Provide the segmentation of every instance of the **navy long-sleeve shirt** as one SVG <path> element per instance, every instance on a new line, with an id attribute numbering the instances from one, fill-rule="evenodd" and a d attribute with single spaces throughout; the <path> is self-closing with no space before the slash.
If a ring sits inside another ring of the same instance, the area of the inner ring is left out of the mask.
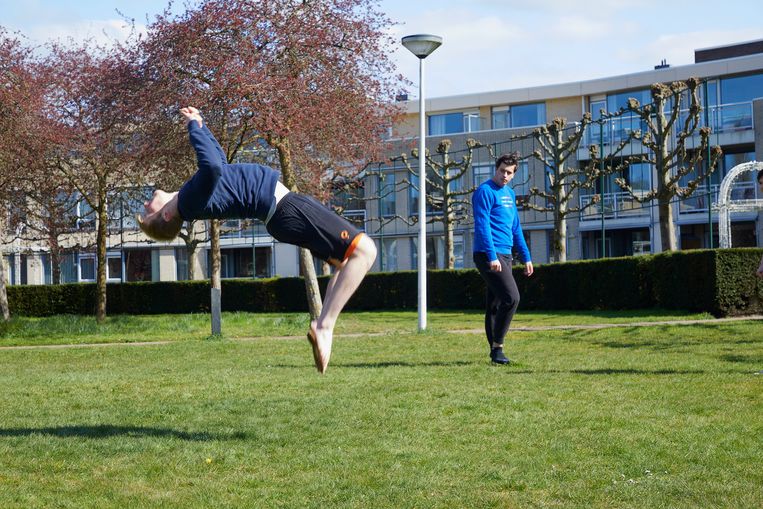
<path id="1" fill-rule="evenodd" d="M 205 125 L 200 127 L 196 121 L 188 122 L 190 141 L 197 154 L 198 170 L 181 188 L 178 195 L 178 210 L 183 220 L 253 218 L 265 221 L 274 207 L 275 199 L 274 193 L 279 174 L 276 170 L 266 166 L 257 164 L 228 164 L 225 154 L 213 135 Z"/>
<path id="2" fill-rule="evenodd" d="M 508 185 L 499 186 L 491 179 L 480 185 L 473 194 L 472 203 L 475 226 L 473 252 L 485 252 L 490 261 L 498 260 L 497 253 L 511 255 L 513 245 L 517 247 L 521 261 L 525 263 L 531 261 L 530 253 L 524 238 L 520 224 L 514 191 Z"/>

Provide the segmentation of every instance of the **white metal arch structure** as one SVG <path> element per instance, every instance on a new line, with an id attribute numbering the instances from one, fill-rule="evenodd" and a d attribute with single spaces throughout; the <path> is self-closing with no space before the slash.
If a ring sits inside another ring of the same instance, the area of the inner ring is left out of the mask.
<path id="1" fill-rule="evenodd" d="M 731 248 L 731 231 L 730 216 L 731 212 L 750 212 L 763 208 L 763 199 L 741 200 L 731 200 L 730 196 L 733 183 L 737 178 L 741 174 L 752 171 L 756 172 L 763 169 L 763 162 L 752 161 L 735 166 L 724 178 L 720 185 L 719 196 L 719 201 L 714 206 L 719 212 L 719 226 L 720 248 Z"/>

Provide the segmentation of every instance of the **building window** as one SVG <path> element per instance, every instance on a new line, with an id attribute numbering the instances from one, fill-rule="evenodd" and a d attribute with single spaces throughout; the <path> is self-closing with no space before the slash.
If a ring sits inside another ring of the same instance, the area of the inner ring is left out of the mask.
<path id="1" fill-rule="evenodd" d="M 464 239 L 462 235 L 454 235 L 453 245 L 455 261 L 454 264 L 454 268 L 459 269 L 464 268 Z"/>
<path id="2" fill-rule="evenodd" d="M 630 185 L 636 195 L 643 195 L 647 193 L 651 190 L 651 183 L 652 165 L 645 163 L 635 163 L 628 166 L 625 178 L 626 182 Z"/>
<path id="3" fill-rule="evenodd" d="M 534 104 L 529 104 L 512 106 L 510 110 L 511 116 L 511 127 L 518 127 L 535 126 L 545 124 L 546 120 L 545 103 L 536 103 Z"/>
<path id="4" fill-rule="evenodd" d="M 152 249 L 132 249 L 124 251 L 125 263 L 126 281 L 151 281 L 153 269 L 152 258 Z"/>
<path id="5" fill-rule="evenodd" d="M 109 228 L 113 230 L 138 230 L 135 214 L 144 212 L 144 202 L 150 199 L 153 193 L 151 189 L 147 187 L 140 187 L 121 190 L 109 196 L 108 213 Z"/>
<path id="6" fill-rule="evenodd" d="M 79 257 L 79 281 L 88 282 L 95 281 L 96 277 L 96 261 L 95 256 L 91 255 L 85 255 Z"/>
<path id="7" fill-rule="evenodd" d="M 4 271 L 6 275 L 7 283 L 10 285 L 16 284 L 16 273 L 15 254 L 11 254 L 3 256 Z"/>
<path id="8" fill-rule="evenodd" d="M 473 168 L 473 181 L 475 188 L 491 178 L 495 172 L 495 164 L 488 164 L 486 165 L 475 165 Z"/>
<path id="9" fill-rule="evenodd" d="M 44 253 L 40 255 L 40 262 L 42 267 L 43 273 L 43 284 L 52 284 L 52 270 L 51 257 L 48 253 Z"/>
<path id="10" fill-rule="evenodd" d="M 251 247 L 239 248 L 221 249 L 221 278 L 238 278 L 271 277 L 271 249 L 268 247 L 257 247 L 253 250 L 252 246 Z M 211 252 L 208 250 L 207 264 L 208 273 L 211 274 Z"/>
<path id="11" fill-rule="evenodd" d="M 542 125 L 546 123 L 546 114 L 545 103 L 532 103 L 508 106 L 501 106 L 493 107 L 491 116 L 492 124 L 492 129 L 500 129 L 524 127 Z"/>
<path id="12" fill-rule="evenodd" d="M 419 211 L 419 179 L 418 175 L 411 174 L 411 179 L 410 177 L 411 184 L 409 188 L 409 216 L 417 216 Z M 426 211 L 426 215 L 429 215 L 433 213 L 433 206 L 430 202 L 425 204 Z M 428 189 L 428 194 L 431 196 L 437 190 Z"/>
<path id="13" fill-rule="evenodd" d="M 432 115 L 428 116 L 428 135 L 435 136 L 449 134 L 478 131 L 481 127 L 479 112 L 475 111 L 459 112 Z"/>
<path id="14" fill-rule="evenodd" d="M 61 256 L 60 267 L 60 283 L 73 283 L 78 281 L 78 266 L 76 253 L 67 253 Z"/>
<path id="15" fill-rule="evenodd" d="M 529 174 L 529 165 L 527 159 L 519 161 L 516 173 L 512 181 L 512 187 L 516 196 L 516 203 L 518 208 L 521 209 L 525 207 L 529 201 L 530 189 L 531 188 Z"/>
<path id="16" fill-rule="evenodd" d="M 122 262 L 121 255 L 116 256 L 107 256 L 107 279 L 114 281 L 122 281 Z"/>
<path id="17" fill-rule="evenodd" d="M 426 239 L 426 266 L 429 270 L 438 268 L 438 256 L 437 249 L 438 239 L 440 243 L 444 243 L 443 238 L 437 238 L 429 235 Z M 418 266 L 418 237 L 411 237 L 411 251 L 412 269 L 415 270 Z"/>
<path id="18" fill-rule="evenodd" d="M 763 84 L 763 73 L 721 79 L 721 87 L 720 91 L 722 104 L 731 104 L 743 102 L 749 102 L 762 96 Z"/>
<path id="19" fill-rule="evenodd" d="M 185 247 L 175 247 L 176 273 L 176 280 L 181 281 L 190 279 L 189 262 L 188 249 Z"/>
<path id="20" fill-rule="evenodd" d="M 397 249 L 398 243 L 397 239 L 382 239 L 382 246 L 380 260 L 380 271 L 394 271 L 398 270 L 398 264 Z"/>
<path id="21" fill-rule="evenodd" d="M 385 172 L 381 172 L 378 180 L 379 198 L 380 212 L 383 217 L 393 217 L 396 213 L 396 178 L 395 173 L 390 171 L 389 173 Z"/>

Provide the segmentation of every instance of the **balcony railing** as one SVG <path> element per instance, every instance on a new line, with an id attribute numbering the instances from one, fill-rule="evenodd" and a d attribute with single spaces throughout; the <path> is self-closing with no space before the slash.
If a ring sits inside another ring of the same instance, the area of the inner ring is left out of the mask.
<path id="1" fill-rule="evenodd" d="M 231 219 L 233 220 L 222 221 L 220 225 L 220 238 L 226 239 L 235 238 L 251 238 L 253 235 L 252 221 L 250 220 Z M 254 236 L 264 236 L 269 235 L 266 229 L 266 225 L 260 221 L 254 221 Z"/>
<path id="2" fill-rule="evenodd" d="M 708 200 L 710 205 L 718 202 L 719 184 L 714 184 L 710 186 L 710 197 L 708 197 L 707 185 L 700 185 L 690 197 L 679 202 L 679 212 L 682 214 L 690 214 L 703 212 L 707 212 Z M 757 199 L 757 187 L 754 182 L 748 181 L 738 181 L 733 184 L 731 188 L 731 200 L 746 200 Z"/>
<path id="3" fill-rule="evenodd" d="M 714 133 L 726 133 L 753 129 L 753 114 L 751 102 L 741 102 L 708 107 L 706 123 L 704 113 L 700 112 L 699 126 L 701 127 L 709 124 Z M 644 132 L 645 126 L 638 116 L 633 115 L 611 118 L 604 123 L 600 131 L 599 124 L 595 123 L 589 126 L 585 137 L 586 146 L 594 144 L 598 145 L 602 144 L 607 145 L 619 143 L 627 138 L 631 132 L 639 129 Z M 675 127 L 677 133 L 683 127 L 688 110 L 681 112 Z"/>
<path id="4" fill-rule="evenodd" d="M 714 133 L 719 133 L 749 130 L 753 129 L 753 115 L 751 102 L 740 102 L 708 107 L 707 122 L 705 120 L 705 114 L 701 112 L 699 125 L 704 126 L 709 124 Z M 682 111 L 680 117 L 680 121 L 676 128 L 681 129 L 688 113 L 687 111 Z"/>
<path id="5" fill-rule="evenodd" d="M 581 212 L 580 219 L 582 221 L 600 219 L 603 211 L 604 217 L 608 219 L 617 219 L 649 216 L 649 208 L 648 204 L 642 204 L 637 201 L 627 192 L 619 192 L 615 193 L 604 193 L 600 202 L 590 206 Z M 593 199 L 592 195 L 580 196 L 580 204 L 581 208 L 590 204 Z"/>

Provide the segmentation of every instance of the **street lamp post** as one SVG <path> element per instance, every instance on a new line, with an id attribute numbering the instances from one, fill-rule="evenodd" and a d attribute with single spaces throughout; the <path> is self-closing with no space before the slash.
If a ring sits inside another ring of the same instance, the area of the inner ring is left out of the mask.
<path id="1" fill-rule="evenodd" d="M 402 37 L 402 44 L 419 59 L 419 190 L 419 210 L 418 214 L 419 226 L 418 265 L 418 330 L 422 331 L 426 329 L 426 245 L 426 202 L 425 139 L 426 135 L 425 124 L 424 59 L 437 49 L 442 43 L 442 37 L 428 34 L 419 34 Z"/>

